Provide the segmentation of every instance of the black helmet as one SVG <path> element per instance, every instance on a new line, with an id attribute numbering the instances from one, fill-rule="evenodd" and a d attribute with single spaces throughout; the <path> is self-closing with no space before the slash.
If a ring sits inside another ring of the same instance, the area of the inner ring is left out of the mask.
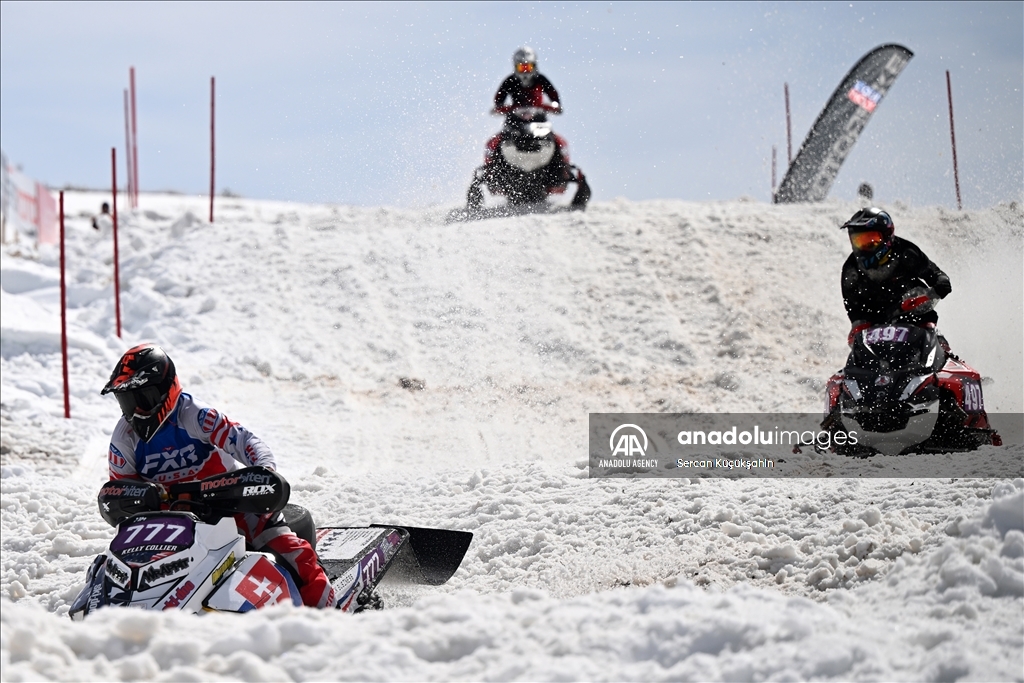
<path id="1" fill-rule="evenodd" d="M 142 344 L 129 350 L 121 357 L 101 394 L 113 393 L 119 404 L 125 420 L 137 435 L 145 441 L 151 440 L 175 407 L 181 391 L 174 364 L 161 348 L 153 344 Z"/>
<path id="2" fill-rule="evenodd" d="M 894 230 L 894 224 L 889 214 L 876 207 L 869 207 L 861 210 L 854 214 L 841 228 L 848 230 L 850 241 L 855 255 L 860 266 L 866 270 L 870 270 L 886 263 L 890 255 L 893 242 Z"/>

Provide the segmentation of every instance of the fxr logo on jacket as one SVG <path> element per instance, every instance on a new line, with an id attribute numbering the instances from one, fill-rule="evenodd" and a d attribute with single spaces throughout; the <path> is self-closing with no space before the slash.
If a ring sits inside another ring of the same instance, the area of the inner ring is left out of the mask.
<path id="1" fill-rule="evenodd" d="M 193 475 L 199 470 L 206 457 L 197 451 L 194 444 L 189 444 L 181 448 L 169 451 L 146 453 L 144 457 L 144 463 L 139 473 L 149 479 L 160 481 L 174 480 Z M 170 476 L 164 475 L 170 471 Z"/>

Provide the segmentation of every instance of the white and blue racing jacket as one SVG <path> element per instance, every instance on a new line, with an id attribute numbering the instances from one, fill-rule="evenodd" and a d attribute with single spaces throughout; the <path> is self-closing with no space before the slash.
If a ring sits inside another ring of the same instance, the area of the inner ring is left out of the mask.
<path id="1" fill-rule="evenodd" d="M 263 442 L 244 427 L 232 421 L 215 409 L 197 401 L 184 391 L 179 397 L 177 404 L 162 426 L 149 442 L 142 441 L 123 418 L 119 419 L 111 438 L 108 460 L 111 479 L 138 479 L 166 484 L 199 479 L 248 466 L 262 466 L 277 470 L 273 454 Z"/>

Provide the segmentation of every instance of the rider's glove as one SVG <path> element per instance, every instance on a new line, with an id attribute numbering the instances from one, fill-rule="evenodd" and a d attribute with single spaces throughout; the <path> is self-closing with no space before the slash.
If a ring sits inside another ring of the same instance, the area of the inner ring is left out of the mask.
<path id="1" fill-rule="evenodd" d="M 933 288 L 940 299 L 945 297 L 950 294 L 952 290 L 951 283 L 948 276 L 942 274 L 937 280 Z"/>
<path id="2" fill-rule="evenodd" d="M 870 322 L 856 321 L 853 326 L 848 336 L 847 342 L 848 346 L 852 347 L 857 334 L 871 326 Z"/>

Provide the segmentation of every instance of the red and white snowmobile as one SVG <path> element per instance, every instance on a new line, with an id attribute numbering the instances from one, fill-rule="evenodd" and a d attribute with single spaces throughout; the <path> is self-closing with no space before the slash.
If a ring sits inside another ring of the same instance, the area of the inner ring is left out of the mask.
<path id="1" fill-rule="evenodd" d="M 939 297 L 929 288 L 917 288 L 907 295 L 899 309 L 891 314 L 888 323 L 869 327 L 856 334 L 846 366 L 829 379 L 823 429 L 833 434 L 844 432 L 849 436 L 839 439 L 841 445 L 832 447 L 840 454 L 865 457 L 877 454 L 893 455 L 911 453 L 967 451 L 986 444 L 1001 445 L 1001 439 L 989 423 L 982 395 L 982 382 L 979 373 L 951 352 L 932 324 L 920 324 L 920 316 L 932 310 Z"/>
<path id="2" fill-rule="evenodd" d="M 528 213 L 585 209 L 592 192 L 582 170 L 570 163 L 566 141 L 554 133 L 546 113 L 559 111 L 557 107 L 544 106 L 510 108 L 496 113 L 508 114 L 504 128 L 487 143 L 484 165 L 475 170 L 472 183 L 468 191 L 466 208 L 453 211 L 448 217 L 449 222 Z M 565 193 L 569 185 L 575 183 L 577 187 L 569 205 L 558 205 L 547 202 L 548 197 Z M 504 203 L 494 206 L 485 206 L 484 188 L 495 198 L 504 198 Z"/>
<path id="3" fill-rule="evenodd" d="M 258 466 L 217 475 L 201 481 L 172 484 L 167 490 L 155 483 L 112 481 L 102 488 L 99 498 L 101 515 L 118 529 L 106 552 L 95 558 L 87 573 L 85 586 L 71 605 L 70 616 L 76 620 L 106 606 L 127 606 L 153 610 L 176 609 L 194 613 L 209 611 L 242 612 L 282 603 L 303 604 L 290 572 L 271 554 L 251 551 L 238 531 L 232 515 L 240 513 L 266 513 L 282 510 L 291 529 L 313 545 L 338 597 L 338 608 L 351 613 L 383 606 L 375 589 L 386 576 L 389 583 L 439 585 L 448 580 L 460 565 L 473 535 L 469 532 L 388 525 L 315 528 L 307 510 L 287 504 L 290 489 L 286 480 L 277 473 Z"/>

